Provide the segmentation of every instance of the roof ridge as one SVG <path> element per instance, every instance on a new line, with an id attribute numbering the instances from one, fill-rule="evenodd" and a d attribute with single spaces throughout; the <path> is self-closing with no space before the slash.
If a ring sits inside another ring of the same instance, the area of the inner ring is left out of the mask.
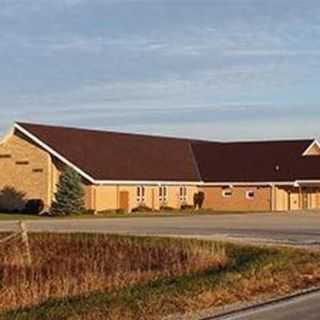
<path id="1" fill-rule="evenodd" d="M 167 139 L 174 140 L 183 141 L 191 143 L 221 143 L 217 141 L 215 141 L 202 139 L 198 139 L 169 136 L 155 134 L 133 133 L 127 132 L 115 131 L 100 129 L 95 129 L 78 127 L 59 125 L 44 124 L 24 122 L 14 122 L 17 124 L 21 126 L 27 125 L 59 129 L 59 128 L 63 129 L 67 129 L 81 131 L 100 133 L 111 134 L 116 134 L 126 136 L 133 136 L 151 138 Z"/>
<path id="2" fill-rule="evenodd" d="M 190 143 L 212 143 L 224 145 L 237 144 L 243 144 L 266 143 L 281 143 L 292 142 L 290 143 L 297 142 L 312 142 L 318 139 L 314 138 L 309 138 L 301 139 L 297 138 L 293 139 L 275 139 L 247 140 L 225 141 L 218 140 L 220 141 L 215 140 L 201 139 L 196 139 L 185 137 L 165 136 L 167 135 L 154 134 L 134 133 L 117 131 L 101 129 L 95 129 L 79 127 L 60 125 L 44 124 L 40 123 L 24 122 L 17 121 L 16 123 L 22 126 L 25 125 L 37 126 L 53 128 L 57 128 L 75 130 L 91 132 L 99 133 L 112 134 L 117 134 L 125 136 L 132 136 L 152 138 L 167 139 L 189 142 Z"/>

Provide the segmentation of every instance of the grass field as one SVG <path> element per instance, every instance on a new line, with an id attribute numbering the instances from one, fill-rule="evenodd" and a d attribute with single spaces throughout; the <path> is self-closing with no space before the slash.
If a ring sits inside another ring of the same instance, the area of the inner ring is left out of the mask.
<path id="1" fill-rule="evenodd" d="M 240 301 L 248 301 L 264 295 L 279 295 L 320 283 L 320 254 L 294 249 L 263 248 L 205 241 L 191 240 L 80 234 L 59 235 L 55 234 L 31 234 L 30 241 L 32 256 L 32 265 L 27 265 L 24 257 L 21 243 L 15 242 L 0 245 L 0 319 L 111 319 L 158 319 L 169 314 L 219 306 Z"/>

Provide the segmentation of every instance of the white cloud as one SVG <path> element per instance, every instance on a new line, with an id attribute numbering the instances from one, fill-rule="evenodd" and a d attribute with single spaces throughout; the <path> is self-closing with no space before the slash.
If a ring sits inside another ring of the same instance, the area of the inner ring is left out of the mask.
<path id="1" fill-rule="evenodd" d="M 232 49 L 230 50 L 226 50 L 225 49 L 224 54 L 228 56 L 285 56 L 283 57 L 290 56 L 320 56 L 320 50 L 293 50 L 285 49 L 281 50 L 277 49 Z"/>

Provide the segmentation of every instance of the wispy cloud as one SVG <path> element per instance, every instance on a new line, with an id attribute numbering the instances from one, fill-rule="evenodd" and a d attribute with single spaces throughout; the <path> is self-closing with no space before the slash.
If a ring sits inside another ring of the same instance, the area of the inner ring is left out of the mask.
<path id="1" fill-rule="evenodd" d="M 242 49 L 231 49 L 233 50 L 228 50 L 224 51 L 224 54 L 228 56 L 236 56 L 234 55 L 243 56 L 281 56 L 285 57 L 289 56 L 293 57 L 304 56 L 316 56 L 314 57 L 320 56 L 320 49 L 318 50 L 290 50 L 286 49 L 282 50 L 264 49 L 258 50 L 260 49 L 248 49 L 250 50 Z"/>
<path id="2" fill-rule="evenodd" d="M 263 124 L 268 126 L 270 134 L 279 132 L 278 119 L 285 123 L 284 133 L 289 134 L 293 124 L 309 123 L 316 132 L 315 121 L 309 121 L 310 116 L 300 113 L 299 108 L 317 117 L 315 106 L 319 103 L 318 87 L 320 66 L 320 6 L 318 1 L 282 0 L 254 1 L 250 0 L 232 1 L 191 1 L 183 3 L 175 0 L 144 1 L 114 0 L 4 0 L 0 1 L 1 6 L 0 17 L 0 59 L 1 69 L 0 80 L 1 112 L 0 128 L 17 118 L 44 122 L 48 121 L 87 126 L 112 126 L 129 130 L 142 129 L 147 122 L 151 127 L 145 126 L 145 130 L 174 131 L 176 127 L 179 134 L 199 131 L 202 123 L 205 135 L 229 133 L 238 130 L 243 137 L 255 133 L 257 137 L 264 134 Z M 311 129 L 301 125 L 299 130 L 310 133 Z M 285 113 L 289 120 L 285 121 Z"/>

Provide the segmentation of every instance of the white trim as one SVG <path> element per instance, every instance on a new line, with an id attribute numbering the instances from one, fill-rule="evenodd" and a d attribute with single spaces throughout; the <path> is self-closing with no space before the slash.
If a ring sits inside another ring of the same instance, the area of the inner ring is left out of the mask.
<path id="1" fill-rule="evenodd" d="M 47 151 L 53 155 L 65 164 L 72 168 L 82 176 L 91 182 L 94 183 L 95 181 L 92 177 L 83 171 L 75 165 L 66 159 L 38 138 L 25 129 L 21 126 L 16 123 L 13 127 L 18 130 L 28 137 Z"/>
<path id="2" fill-rule="evenodd" d="M 123 185 L 160 185 L 164 184 L 169 185 L 199 185 L 199 181 L 191 181 L 193 182 L 185 181 L 156 181 L 126 180 L 96 180 L 88 174 L 72 163 L 65 158 L 46 144 L 21 126 L 15 122 L 14 128 L 18 130 L 24 134 L 32 140 L 61 161 L 72 168 L 76 171 L 82 176 L 94 184 L 103 185 L 112 185 L 116 184 Z"/>
<path id="3" fill-rule="evenodd" d="M 315 144 L 319 149 L 320 151 L 320 144 L 317 140 L 316 138 L 310 145 L 303 153 L 303 156 L 308 156 L 308 154 L 310 151 L 314 146 Z"/>
<path id="4" fill-rule="evenodd" d="M 304 184 L 320 184 L 320 180 L 298 180 L 295 182 L 295 186 L 298 187 Z"/>
<path id="5" fill-rule="evenodd" d="M 140 180 L 94 180 L 95 183 L 101 185 L 112 185 L 116 184 L 123 185 L 135 185 L 139 184 L 157 186 L 165 185 L 170 186 L 177 186 L 184 185 L 197 186 L 201 185 L 201 182 L 197 181 L 190 182 L 186 181 L 153 181 L 148 180 L 144 181 Z"/>
<path id="6" fill-rule="evenodd" d="M 158 188 L 158 196 L 160 204 L 166 204 L 168 201 L 168 186 L 164 185 L 160 185 Z"/>
<path id="7" fill-rule="evenodd" d="M 283 185 L 293 185 L 296 183 L 293 181 L 289 181 L 287 182 L 205 182 L 200 185 L 205 186 L 229 186 L 231 185 L 232 187 L 237 186 L 264 186 Z"/>
<path id="8" fill-rule="evenodd" d="M 179 190 L 179 200 L 183 202 L 187 202 L 188 196 L 188 190 L 185 185 L 180 185 Z"/>
<path id="9" fill-rule="evenodd" d="M 64 163 L 72 168 L 77 172 L 83 177 L 92 183 L 98 185 L 153 185 L 157 186 L 161 185 L 176 186 L 221 186 L 272 186 L 276 185 L 283 186 L 287 185 L 294 186 L 299 186 L 300 183 L 320 183 L 320 180 L 303 180 L 280 182 L 214 182 L 192 181 L 152 181 L 148 180 L 144 181 L 136 180 L 96 180 L 50 147 L 34 135 L 32 134 L 21 126 L 15 122 L 14 128 L 10 130 L 6 136 L 0 141 L 0 145 L 1 144 L 8 140 L 14 133 L 14 129 L 18 130 L 28 137 L 37 144 Z M 308 148 L 305 152 L 306 154 L 315 143 L 320 149 L 320 143 L 316 140 L 308 147 Z"/>
<path id="10" fill-rule="evenodd" d="M 138 204 L 144 204 L 145 202 L 145 186 L 143 185 L 138 185 L 136 188 L 136 199 Z M 137 194 L 139 193 L 140 195 Z"/>

